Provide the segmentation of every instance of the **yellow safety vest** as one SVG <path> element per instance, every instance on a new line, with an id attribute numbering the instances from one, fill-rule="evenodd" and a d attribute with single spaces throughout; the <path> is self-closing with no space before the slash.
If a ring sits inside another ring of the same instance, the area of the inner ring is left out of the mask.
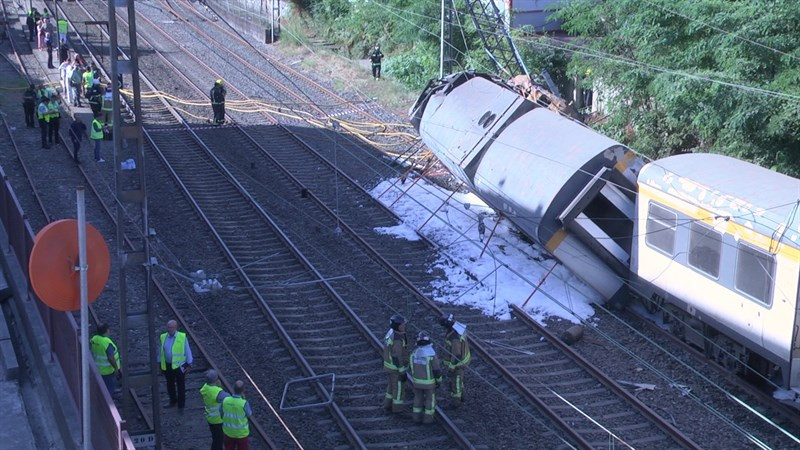
<path id="1" fill-rule="evenodd" d="M 86 89 L 90 89 L 93 83 L 94 78 L 94 74 L 91 70 L 87 70 L 82 76 L 83 77 L 84 85 Z"/>
<path id="2" fill-rule="evenodd" d="M 91 128 L 90 139 L 93 140 L 102 140 L 104 136 L 103 131 L 103 126 L 101 122 L 96 119 L 93 119 Z M 163 338 L 162 340 L 162 347 L 163 345 Z"/>
<path id="3" fill-rule="evenodd" d="M 222 389 L 220 386 L 204 384 L 200 390 L 205 406 L 205 416 L 209 424 L 221 424 L 222 420 L 219 409 L 220 403 L 216 401 L 218 396 Z"/>
<path id="4" fill-rule="evenodd" d="M 111 339 L 107 337 L 99 335 L 95 335 L 90 340 L 92 353 L 96 364 L 101 375 L 107 375 L 114 374 L 115 370 L 108 358 L 107 349 L 110 344 L 114 350 L 114 358 L 116 362 L 116 366 L 120 368 L 120 361 L 118 349 Z"/>
<path id="5" fill-rule="evenodd" d="M 172 347 L 172 360 L 171 365 L 172 369 L 176 369 L 182 366 L 186 361 L 185 347 L 186 337 L 185 333 L 181 332 L 176 332 Z M 161 348 L 161 354 L 160 363 L 161 370 L 166 370 L 166 362 L 164 346 L 168 333 L 163 333 L 160 338 Z"/>
<path id="6" fill-rule="evenodd" d="M 235 397 L 227 397 L 222 401 L 223 419 L 223 431 L 226 436 L 239 439 L 249 436 L 249 426 L 245 411 L 246 399 Z"/>

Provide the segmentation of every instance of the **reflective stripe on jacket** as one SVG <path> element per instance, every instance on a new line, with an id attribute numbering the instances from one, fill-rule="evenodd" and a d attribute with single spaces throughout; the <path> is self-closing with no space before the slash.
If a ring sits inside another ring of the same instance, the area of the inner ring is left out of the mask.
<path id="1" fill-rule="evenodd" d="M 38 119 L 47 121 L 48 123 L 50 119 L 49 113 L 49 109 L 47 104 L 43 102 L 40 102 L 38 107 L 37 110 L 37 115 Z"/>
<path id="2" fill-rule="evenodd" d="M 220 416 L 220 403 L 216 401 L 218 396 L 222 389 L 220 386 L 204 384 L 200 390 L 205 406 L 205 416 L 209 424 L 222 424 L 222 419 Z"/>
<path id="3" fill-rule="evenodd" d="M 405 334 L 398 333 L 393 329 L 389 328 L 384 338 L 383 363 L 386 370 L 391 372 L 396 371 L 401 373 L 405 373 L 407 369 L 408 355 L 407 351 L 406 338 Z"/>
<path id="4" fill-rule="evenodd" d="M 182 366 L 186 361 L 185 347 L 186 339 L 185 332 L 176 332 L 172 347 L 172 355 L 171 368 L 176 369 Z M 161 346 L 161 353 L 160 364 L 161 370 L 166 370 L 166 352 L 164 349 L 164 345 L 168 333 L 164 332 L 161 336 L 160 340 Z"/>
<path id="5" fill-rule="evenodd" d="M 222 403 L 223 418 L 222 416 L 223 431 L 226 436 L 233 438 L 243 438 L 249 436 L 249 427 L 248 420 L 246 416 L 245 408 L 246 400 L 239 397 L 226 397 Z"/>
<path id="6" fill-rule="evenodd" d="M 431 344 L 419 347 L 411 354 L 409 365 L 410 369 L 411 380 L 415 388 L 420 389 L 432 389 L 434 384 L 441 381 L 440 363 Z"/>
<path id="7" fill-rule="evenodd" d="M 449 356 L 450 360 L 444 363 L 451 369 L 457 369 L 465 366 L 471 361 L 471 353 L 468 341 L 466 337 L 466 326 L 458 322 L 456 322 L 451 330 L 447 331 L 445 338 L 450 354 Z"/>
<path id="8" fill-rule="evenodd" d="M 120 367 L 120 361 L 118 349 L 111 339 L 107 337 L 99 335 L 94 335 L 90 341 L 92 354 L 95 362 L 101 375 L 108 375 L 113 374 L 115 370 L 108 358 L 107 349 L 110 344 L 114 350 L 114 358 L 116 363 L 116 367 Z"/>

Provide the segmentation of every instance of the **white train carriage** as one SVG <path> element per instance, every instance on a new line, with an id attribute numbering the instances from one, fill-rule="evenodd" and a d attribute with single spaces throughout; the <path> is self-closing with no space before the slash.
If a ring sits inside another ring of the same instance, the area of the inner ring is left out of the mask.
<path id="1" fill-rule="evenodd" d="M 411 110 L 412 120 L 423 139 L 444 165 L 487 203 L 502 213 L 525 233 L 545 247 L 566 266 L 607 299 L 627 299 L 626 279 L 629 273 L 630 245 L 633 223 L 636 172 L 643 164 L 629 149 L 613 140 L 524 98 L 500 80 L 483 74 L 464 72 L 431 83 Z"/>
<path id="2" fill-rule="evenodd" d="M 762 374 L 800 392 L 800 338 L 798 334 L 800 261 L 800 180 L 725 156 L 710 154 L 688 154 L 665 158 L 646 165 L 638 176 L 637 217 L 631 264 L 632 280 L 646 297 L 670 306 L 674 331 L 705 350 L 710 357 L 731 368 L 743 369 L 743 362 Z"/>

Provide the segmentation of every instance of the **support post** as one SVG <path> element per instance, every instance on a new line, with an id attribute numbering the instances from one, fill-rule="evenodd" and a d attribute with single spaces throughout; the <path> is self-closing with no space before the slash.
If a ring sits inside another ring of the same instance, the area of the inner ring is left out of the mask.
<path id="1" fill-rule="evenodd" d="M 421 233 L 422 228 L 433 218 L 444 205 L 448 203 L 448 202 L 458 191 L 463 185 L 462 181 L 456 189 L 452 191 L 450 195 L 442 202 L 423 224 L 418 227 L 416 231 Z"/>
<path id="2" fill-rule="evenodd" d="M 88 286 L 86 237 L 85 192 L 83 186 L 78 186 L 77 191 L 77 211 L 79 255 L 78 267 L 80 280 L 80 312 L 81 334 L 81 360 L 82 402 L 81 406 L 82 416 L 83 450 L 91 450 L 90 394 L 89 389 L 89 348 L 88 325 Z"/>
<path id="3" fill-rule="evenodd" d="M 558 263 L 556 260 L 554 264 L 542 278 L 537 285 L 536 285 L 531 293 L 523 303 L 520 308 L 524 309 L 524 308 L 529 301 L 538 290 L 544 282 L 546 279 L 555 268 L 558 264 Z"/>

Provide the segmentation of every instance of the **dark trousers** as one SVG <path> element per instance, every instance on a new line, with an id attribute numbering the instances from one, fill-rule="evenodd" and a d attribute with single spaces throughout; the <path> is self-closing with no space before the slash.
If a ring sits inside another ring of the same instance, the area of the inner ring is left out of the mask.
<path id="1" fill-rule="evenodd" d="M 166 379 L 168 396 L 170 400 L 170 404 L 174 404 L 177 402 L 179 408 L 183 408 L 185 405 L 185 374 L 179 369 L 173 369 L 169 365 L 165 371 L 164 371 Z"/>
<path id="2" fill-rule="evenodd" d="M 232 438 L 226 435 L 224 438 L 225 450 L 249 450 L 249 437 L 241 438 Z"/>
<path id="3" fill-rule="evenodd" d="M 224 123 L 225 117 L 225 108 L 224 103 L 216 104 L 212 102 L 212 107 L 214 115 L 214 122 L 218 124 Z"/>
<path id="4" fill-rule="evenodd" d="M 374 78 L 379 79 L 381 75 L 381 65 L 379 64 L 373 64 L 372 67 L 372 73 Z"/>
<path id="5" fill-rule="evenodd" d="M 73 158 L 76 163 L 79 162 L 78 155 L 80 148 L 81 144 L 81 140 L 71 139 L 73 147 Z"/>
<path id="6" fill-rule="evenodd" d="M 60 143 L 60 137 L 59 133 L 60 127 L 60 118 L 51 118 L 48 129 L 48 139 L 50 143 L 54 143 L 56 144 Z"/>
<path id="7" fill-rule="evenodd" d="M 101 158 L 100 152 L 101 150 L 101 144 L 102 140 L 100 139 L 94 139 L 94 156 L 96 161 L 99 161 Z"/>
<path id="8" fill-rule="evenodd" d="M 94 116 L 97 116 L 101 111 L 101 106 L 103 106 L 99 103 L 91 102 L 91 100 L 89 104 Z"/>
<path id="9" fill-rule="evenodd" d="M 35 125 L 34 118 L 35 104 L 23 104 L 24 114 L 25 118 L 26 126 L 33 128 Z"/>
<path id="10" fill-rule="evenodd" d="M 52 68 L 51 69 L 55 68 L 53 64 L 53 50 L 52 46 L 48 46 L 47 50 L 48 56 L 48 68 Z"/>
<path id="11" fill-rule="evenodd" d="M 210 429 L 212 438 L 211 450 L 223 450 L 224 435 L 223 430 L 223 426 L 220 422 L 220 424 L 209 424 Z"/>
<path id="12" fill-rule="evenodd" d="M 49 126 L 48 122 L 44 119 L 39 119 L 40 130 L 41 134 L 42 147 L 46 148 L 47 146 L 48 148 L 47 139 Z"/>
<path id="13" fill-rule="evenodd" d="M 29 35 L 29 41 L 32 42 L 34 41 L 35 27 L 35 25 L 28 25 Z"/>

